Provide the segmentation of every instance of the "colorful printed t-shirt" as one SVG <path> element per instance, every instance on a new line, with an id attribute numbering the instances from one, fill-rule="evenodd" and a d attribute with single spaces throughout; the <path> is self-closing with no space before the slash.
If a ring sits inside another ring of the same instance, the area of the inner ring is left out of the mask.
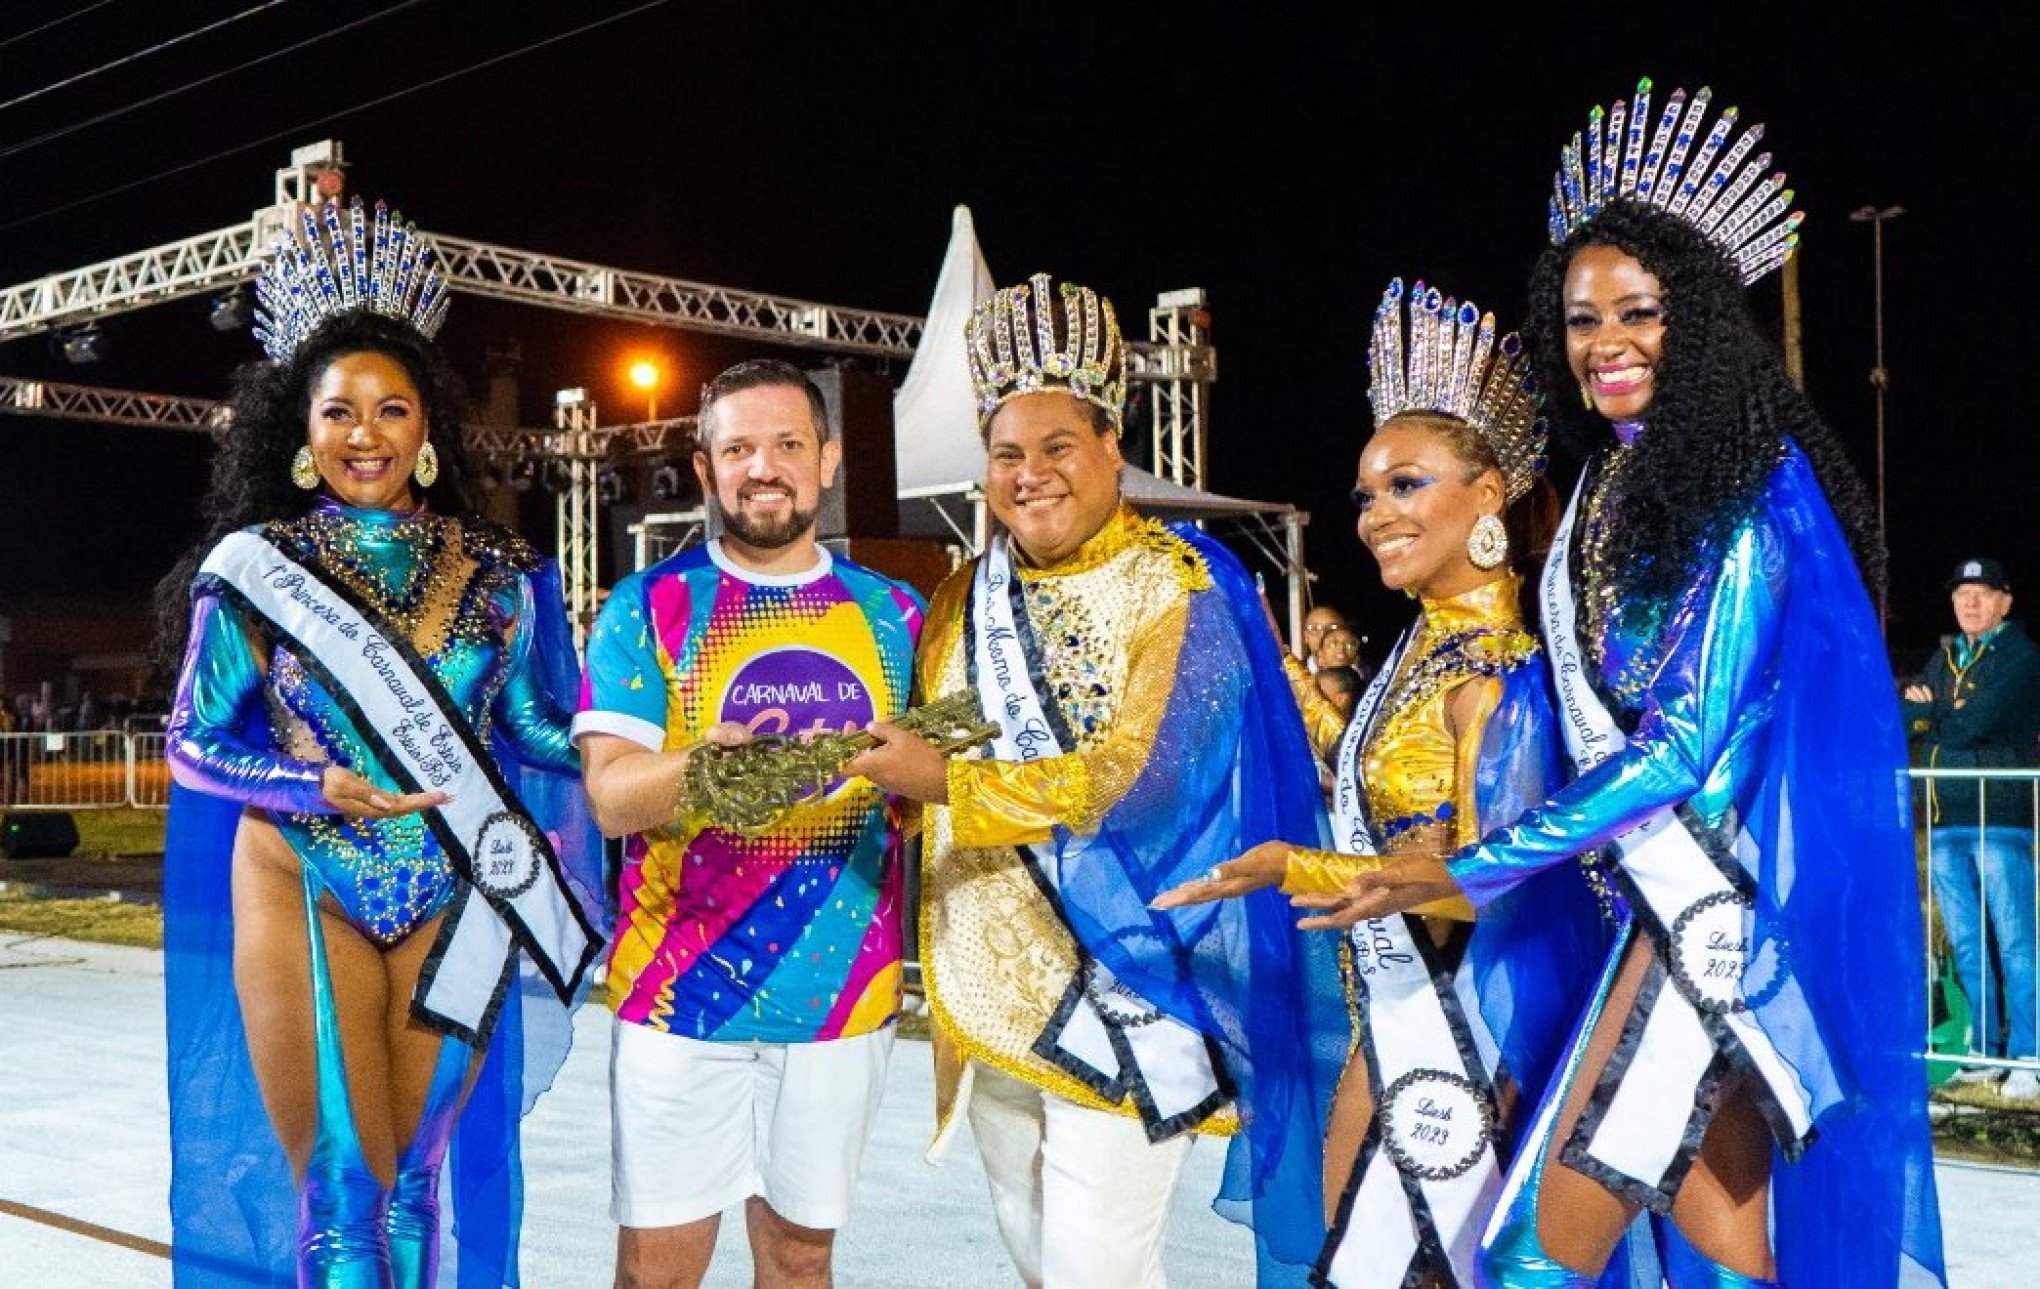
<path id="1" fill-rule="evenodd" d="M 699 1039 L 804 1042 L 855 1036 L 891 1024 L 899 1010 L 903 896 L 897 807 L 868 782 L 837 782 L 821 800 L 799 809 L 782 828 L 758 839 L 686 822 L 629 838 L 619 885 L 619 919 L 606 978 L 608 1002 L 620 1019 Z M 738 568 L 712 540 L 619 581 L 604 604 L 588 643 L 587 674 L 575 731 L 617 735 L 654 749 L 685 747 L 718 722 L 736 721 L 758 734 L 853 729 L 905 710 L 924 605 L 912 589 L 827 553 L 806 573 L 773 577 Z"/>

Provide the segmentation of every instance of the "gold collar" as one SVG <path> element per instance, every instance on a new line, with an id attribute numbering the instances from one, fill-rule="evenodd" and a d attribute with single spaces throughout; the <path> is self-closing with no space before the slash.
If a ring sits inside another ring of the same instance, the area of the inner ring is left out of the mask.
<path id="1" fill-rule="evenodd" d="M 1128 549 L 1141 543 L 1148 527 L 1147 522 L 1124 501 L 1099 529 L 1066 558 L 1050 566 L 1038 567 L 1021 562 L 1025 557 L 1015 543 L 1015 565 L 1023 580 L 1030 581 L 1045 577 L 1063 577 L 1093 570 Z"/>
<path id="2" fill-rule="evenodd" d="M 1426 629 L 1435 635 L 1449 634 L 1481 627 L 1522 629 L 1523 623 L 1519 601 L 1520 578 L 1512 572 L 1505 572 L 1501 577 L 1455 596 L 1435 601 L 1427 599 L 1420 601 Z"/>

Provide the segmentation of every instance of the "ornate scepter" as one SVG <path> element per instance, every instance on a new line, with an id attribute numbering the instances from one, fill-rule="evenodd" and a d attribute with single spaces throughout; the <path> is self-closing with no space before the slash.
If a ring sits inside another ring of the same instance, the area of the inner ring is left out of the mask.
<path id="1" fill-rule="evenodd" d="M 879 743 L 869 732 L 860 731 L 848 734 L 824 733 L 807 739 L 784 735 L 763 735 L 739 746 L 703 745 L 693 750 L 686 768 L 683 808 L 711 825 L 749 837 L 761 836 L 779 826 L 791 811 L 821 797 L 849 759 Z M 966 690 L 909 710 L 890 723 L 925 738 L 947 756 L 995 738 L 1001 727 L 982 717 L 977 696 Z"/>

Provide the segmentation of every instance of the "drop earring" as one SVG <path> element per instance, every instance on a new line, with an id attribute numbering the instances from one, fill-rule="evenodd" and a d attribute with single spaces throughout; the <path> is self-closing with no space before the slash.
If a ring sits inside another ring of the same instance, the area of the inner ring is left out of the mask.
<path id="1" fill-rule="evenodd" d="M 301 445 L 292 459 L 289 470 L 289 476 L 293 484 L 301 490 L 312 491 L 319 487 L 320 479 L 312 452 L 308 445 Z"/>
<path id="2" fill-rule="evenodd" d="M 422 446 L 416 459 L 413 474 L 414 479 L 420 488 L 430 488 L 438 478 L 440 469 L 438 455 L 433 444 L 426 442 Z"/>
<path id="3" fill-rule="evenodd" d="M 1473 525 L 1467 540 L 1468 559 L 1476 568 L 1484 571 L 1496 568 L 1507 559 L 1509 542 L 1505 526 L 1498 516 L 1484 513 Z"/>

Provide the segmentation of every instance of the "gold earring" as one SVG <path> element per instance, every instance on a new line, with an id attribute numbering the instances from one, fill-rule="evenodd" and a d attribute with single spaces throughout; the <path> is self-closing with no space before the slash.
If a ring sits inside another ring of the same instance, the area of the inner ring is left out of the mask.
<path id="1" fill-rule="evenodd" d="M 308 445 L 301 445 L 291 461 L 289 476 L 294 485 L 302 490 L 311 491 L 318 489 L 320 481 L 313 454 Z"/>
<path id="2" fill-rule="evenodd" d="M 1474 524 L 1467 540 L 1468 558 L 1476 568 L 1485 571 L 1500 566 L 1507 559 L 1509 544 L 1506 527 L 1498 516 L 1484 513 Z"/>
<path id="3" fill-rule="evenodd" d="M 1584 410 L 1594 411 L 1594 403 L 1590 388 L 1587 384 L 1583 383 L 1579 386 Z"/>
<path id="4" fill-rule="evenodd" d="M 430 488 L 438 477 L 440 468 L 436 447 L 427 441 L 421 448 L 415 462 L 413 475 L 416 482 L 421 488 Z"/>

